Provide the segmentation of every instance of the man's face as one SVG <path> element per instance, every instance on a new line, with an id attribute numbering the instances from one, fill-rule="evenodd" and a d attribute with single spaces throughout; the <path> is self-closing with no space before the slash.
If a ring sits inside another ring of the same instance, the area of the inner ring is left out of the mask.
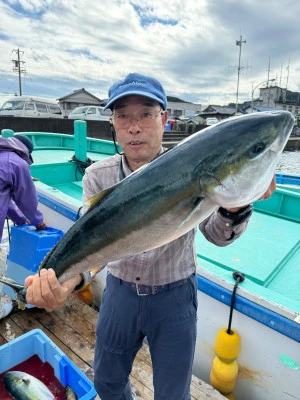
<path id="1" fill-rule="evenodd" d="M 115 102 L 112 119 L 115 129 L 118 143 L 122 148 L 131 169 L 134 170 L 155 158 L 160 150 L 165 126 L 167 119 L 167 112 L 163 112 L 159 103 L 146 97 L 134 95 L 129 95 Z"/>

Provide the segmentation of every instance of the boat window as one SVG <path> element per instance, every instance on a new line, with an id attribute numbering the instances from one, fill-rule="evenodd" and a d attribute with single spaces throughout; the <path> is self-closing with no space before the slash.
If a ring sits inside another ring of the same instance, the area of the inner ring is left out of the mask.
<path id="1" fill-rule="evenodd" d="M 88 114 L 96 114 L 96 107 L 90 107 L 88 111 Z"/>
<path id="2" fill-rule="evenodd" d="M 8 101 L 4 103 L 0 109 L 1 110 L 22 110 L 24 106 L 25 101 Z"/>

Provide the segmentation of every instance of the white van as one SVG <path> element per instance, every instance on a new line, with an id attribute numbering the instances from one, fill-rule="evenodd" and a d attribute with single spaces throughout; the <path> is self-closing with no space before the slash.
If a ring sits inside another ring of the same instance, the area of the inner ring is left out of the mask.
<path id="1" fill-rule="evenodd" d="M 78 107 L 73 110 L 68 116 L 69 119 L 91 120 L 104 120 L 109 121 L 109 119 L 111 115 L 111 111 L 112 110 L 108 109 L 104 111 L 103 110 L 104 107 L 94 106 L 81 106 L 83 107 Z"/>
<path id="2" fill-rule="evenodd" d="M 6 100 L 4 104 L 0 108 L 0 116 L 23 117 L 50 118 L 63 118 L 62 112 L 60 108 L 57 103 L 53 100 L 47 99 L 28 96 L 15 96 Z"/>
<path id="3" fill-rule="evenodd" d="M 208 117 L 210 118 L 206 118 L 206 125 L 213 125 L 219 122 L 219 120 L 215 117 Z"/>

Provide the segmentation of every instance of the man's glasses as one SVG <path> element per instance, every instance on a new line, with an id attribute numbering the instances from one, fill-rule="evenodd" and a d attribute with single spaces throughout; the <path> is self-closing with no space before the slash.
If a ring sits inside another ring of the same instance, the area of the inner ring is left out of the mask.
<path id="1" fill-rule="evenodd" d="M 154 109 L 148 109 L 150 110 L 145 110 L 139 113 L 138 113 L 134 116 L 131 114 L 114 112 L 112 116 L 113 122 L 116 128 L 122 129 L 126 129 L 130 127 L 132 123 L 133 120 L 135 120 L 141 128 L 147 128 L 152 126 L 155 119 L 160 116 L 163 115 L 163 111 L 159 110 L 158 112 L 153 110 Z"/>

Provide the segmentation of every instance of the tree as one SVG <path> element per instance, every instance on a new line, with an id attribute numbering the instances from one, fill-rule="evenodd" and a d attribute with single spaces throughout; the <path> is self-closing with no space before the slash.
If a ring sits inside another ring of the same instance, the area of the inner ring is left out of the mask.
<path id="1" fill-rule="evenodd" d="M 174 102 L 187 103 L 191 103 L 189 102 L 188 102 L 179 98 L 171 96 L 167 96 L 167 100 L 170 102 Z"/>

